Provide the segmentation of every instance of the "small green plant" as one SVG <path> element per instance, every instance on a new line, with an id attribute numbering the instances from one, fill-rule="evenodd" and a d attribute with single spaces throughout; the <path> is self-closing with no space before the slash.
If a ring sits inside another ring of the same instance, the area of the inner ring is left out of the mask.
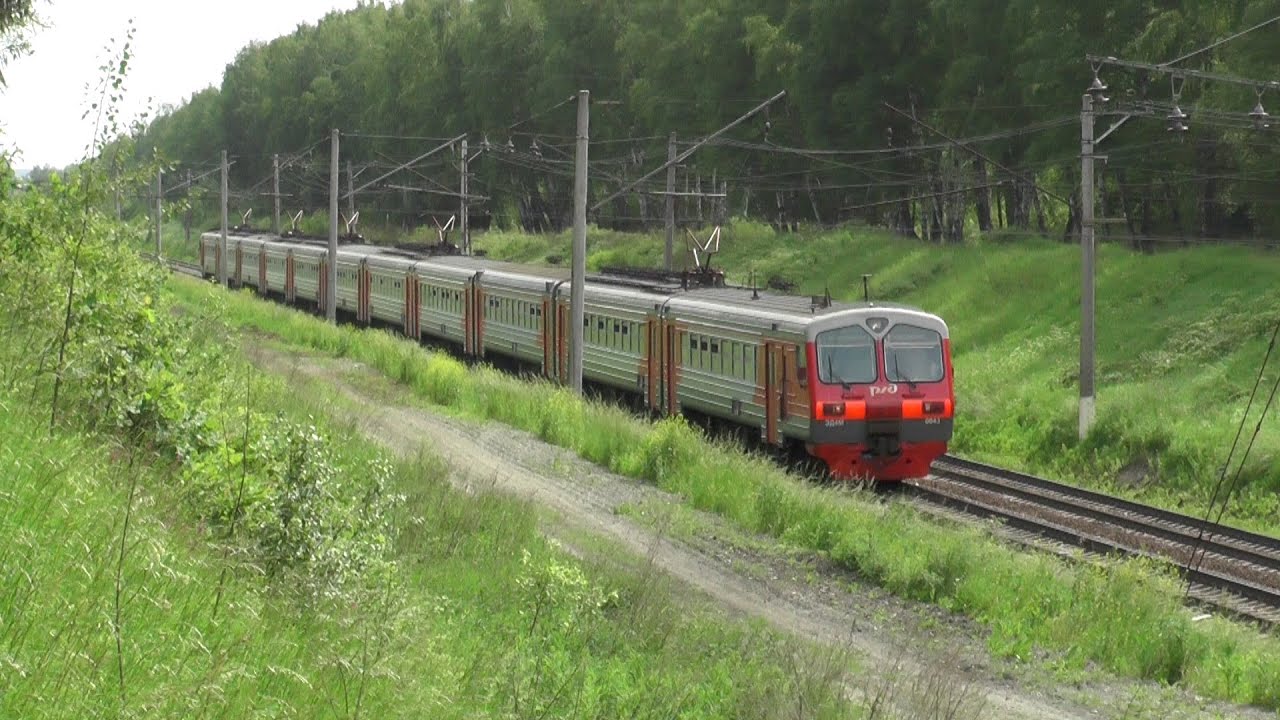
<path id="1" fill-rule="evenodd" d="M 297 346 L 336 354 L 335 349 L 417 389 L 431 373 L 445 372 L 456 379 L 447 396 L 423 394 L 431 400 L 448 399 L 452 408 L 561 440 L 581 456 L 679 493 L 695 508 L 717 512 L 746 529 L 769 534 L 806 549 L 827 554 L 833 561 L 904 597 L 937 604 L 985 621 L 992 630 L 991 647 L 997 654 L 1028 657 L 1041 649 L 1062 654 L 1064 666 L 1079 668 L 1096 662 L 1122 674 L 1177 683 L 1242 702 L 1266 702 L 1280 675 L 1280 662 L 1256 658 L 1280 655 L 1275 642 L 1228 623 L 1198 624 L 1189 622 L 1177 588 L 1144 563 L 1124 562 L 1099 568 L 1069 566 L 1048 557 L 1024 555 L 994 542 L 979 529 L 942 526 L 905 506 L 875 502 L 859 492 L 817 487 L 787 475 L 768 461 L 711 441 L 679 417 L 651 424 L 628 416 L 615 407 L 583 401 L 565 415 L 567 431 L 547 433 L 545 407 L 564 400 L 563 391 L 545 382 L 526 383 L 490 370 L 459 374 L 457 361 L 381 332 L 329 326 L 292 311 L 240 294 L 225 297 L 220 316 L 230 324 L 269 333 Z M 213 291 L 181 278 L 172 284 L 189 308 L 209 307 Z M 416 354 L 406 365 L 406 347 Z M 1248 677 L 1226 684 L 1223 677 Z"/>

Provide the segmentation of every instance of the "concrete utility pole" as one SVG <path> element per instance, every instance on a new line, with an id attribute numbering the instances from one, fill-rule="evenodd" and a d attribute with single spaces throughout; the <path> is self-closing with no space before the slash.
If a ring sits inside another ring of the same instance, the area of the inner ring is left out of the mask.
<path id="1" fill-rule="evenodd" d="M 465 138 L 461 141 L 460 164 L 460 205 L 458 226 L 460 230 L 459 244 L 464 254 L 470 254 L 470 248 L 468 215 L 469 211 L 468 206 L 468 142 Z"/>
<path id="2" fill-rule="evenodd" d="M 584 291 L 586 246 L 586 224 L 588 180 L 589 114 L 590 94 L 588 90 L 579 90 L 578 98 L 575 167 L 574 200 L 573 249 L 571 283 L 571 311 L 570 326 L 571 336 L 570 381 L 574 391 L 581 394 L 583 386 Z"/>
<path id="3" fill-rule="evenodd" d="M 190 201 L 192 182 L 193 184 L 192 172 L 189 168 L 186 172 L 185 192 L 188 201 L 184 217 L 184 224 L 185 242 L 189 245 L 191 241 L 191 233 L 193 218 L 193 210 Z"/>
<path id="4" fill-rule="evenodd" d="M 217 268 L 220 285 L 229 286 L 227 266 L 228 228 L 228 197 L 229 169 L 227 151 L 223 150 L 221 154 L 221 191 L 220 234 Z"/>
<path id="5" fill-rule="evenodd" d="M 347 160 L 346 164 L 347 184 L 347 216 L 348 220 L 354 218 L 355 209 L 354 177 L 351 160 Z"/>
<path id="6" fill-rule="evenodd" d="M 162 177 L 163 171 L 158 168 L 156 179 L 155 231 L 156 233 L 156 253 L 157 257 L 162 256 L 162 199 L 163 195 L 162 186 Z"/>
<path id="7" fill-rule="evenodd" d="M 339 129 L 333 128 L 331 135 L 330 201 L 330 216 L 327 267 L 327 284 L 324 301 L 327 319 L 336 325 L 336 300 L 338 228 L 339 158 Z"/>
<path id="8" fill-rule="evenodd" d="M 273 198 L 273 218 L 272 231 L 278 236 L 281 232 L 280 222 L 281 206 L 279 178 L 279 154 L 273 154 L 273 188 L 272 192 Z"/>
<path id="9" fill-rule="evenodd" d="M 1082 178 L 1081 203 L 1082 292 L 1081 301 L 1081 333 L 1079 383 L 1080 394 L 1079 407 L 1079 439 L 1084 440 L 1094 421 L 1095 412 L 1095 295 L 1094 178 L 1094 117 L 1092 96 L 1086 93 L 1083 97 L 1081 119 L 1081 158 Z"/>
<path id="10" fill-rule="evenodd" d="M 675 227 L 675 199 L 676 165 L 674 161 L 677 151 L 677 136 L 675 132 L 671 132 L 669 136 L 667 159 L 669 164 L 667 168 L 666 181 L 664 267 L 667 271 L 673 270 L 673 262 Z"/>

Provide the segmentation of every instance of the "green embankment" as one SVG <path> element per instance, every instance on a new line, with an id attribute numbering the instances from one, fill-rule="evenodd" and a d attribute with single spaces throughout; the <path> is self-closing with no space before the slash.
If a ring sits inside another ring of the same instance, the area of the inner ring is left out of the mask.
<path id="1" fill-rule="evenodd" d="M 1182 603 L 1181 587 L 1172 574 L 1133 560 L 1103 565 L 1066 565 L 1057 559 L 1021 554 L 999 544 L 974 528 L 944 526 L 902 505 L 882 503 L 855 492 L 824 489 L 795 479 L 768 461 L 707 440 L 678 417 L 652 425 L 616 407 L 587 402 L 545 382 L 525 382 L 489 368 L 470 370 L 458 361 L 382 331 L 330 326 L 308 315 L 257 299 L 248 292 L 225 294 L 212 285 L 177 276 L 171 284 L 186 308 L 203 310 L 234 327 L 266 333 L 295 348 L 356 359 L 405 384 L 407 390 L 454 411 L 518 426 L 612 470 L 650 481 L 685 498 L 693 507 L 718 513 L 747 529 L 769 534 L 791 545 L 824 553 L 836 563 L 903 596 L 937 604 L 987 623 L 993 653 L 1023 657 L 1047 651 L 1065 671 L 1085 673 L 1093 662 L 1125 675 L 1183 684 L 1204 695 L 1280 708 L 1280 643 L 1246 628 L 1216 618 L 1196 623 Z"/>
<path id="2" fill-rule="evenodd" d="M 799 697 L 814 717 L 846 717 L 859 711 L 845 696 L 842 677 L 798 644 L 765 630 L 733 623 L 673 595 L 646 568 L 594 561 L 589 543 L 581 561 L 541 537 L 536 508 L 495 494 L 456 492 L 437 461 L 394 462 L 351 427 L 328 420 L 323 400 L 302 398 L 282 381 L 259 375 L 202 309 L 176 312 L 162 268 L 142 263 L 130 245 L 135 233 L 93 208 L 108 205 L 82 182 L 55 183 L 47 193 L 6 196 L 4 168 L 0 166 L 0 304 L 10 310 L 0 316 L 0 679 L 0 718 L 237 717 L 441 718 L 566 716 L 731 718 L 781 716 Z"/>
<path id="3" fill-rule="evenodd" d="M 1236 434 L 1280 310 L 1275 280 L 1280 277 L 1280 257 L 1267 251 L 1223 246 L 1199 247 L 1142 255 L 1111 243 L 1099 247 L 1097 289 L 1097 423 L 1087 442 L 1077 442 L 1080 268 L 1079 246 L 1042 240 L 984 241 L 958 247 L 941 247 L 876 231 L 846 230 L 783 235 L 764 226 L 735 224 L 726 228 L 714 263 L 736 282 L 765 284 L 774 277 L 796 283 L 794 292 L 860 300 L 863 273 L 870 273 L 873 298 L 916 305 L 943 316 L 951 329 L 958 393 L 954 453 L 1123 494 L 1192 513 L 1203 513 Z M 1280 531 L 1280 422 L 1268 415 L 1234 491 L 1226 519 L 1264 531 Z M 593 231 L 589 236 L 589 268 L 617 265 L 660 266 L 662 236 Z M 490 232 L 473 241 L 491 257 L 534 263 L 569 262 L 569 235 L 537 236 Z M 1227 477 L 1233 478 L 1277 373 L 1272 365 L 1260 390 Z"/>
<path id="4" fill-rule="evenodd" d="M 1079 252 L 1075 245 L 1040 240 L 984 241 L 958 247 L 940 247 L 875 231 L 850 230 L 778 235 L 765 225 L 737 224 L 726 227 L 715 265 L 726 270 L 733 282 L 766 284 L 775 277 L 795 284 L 791 292 L 860 299 L 863 273 L 870 273 L 873 297 L 917 305 L 945 317 L 951 329 L 957 377 L 958 414 L 952 450 L 958 454 L 1107 491 L 1202 516 L 1219 481 L 1280 310 L 1272 279 L 1280 276 L 1280 257 L 1266 251 L 1226 246 L 1186 248 L 1146 256 L 1112 243 L 1100 247 L 1097 293 L 1097 423 L 1087 441 L 1078 442 Z M 1265 377 L 1226 477 L 1233 490 L 1224 521 L 1265 532 L 1280 532 L 1280 433 L 1273 421 L 1266 421 L 1242 470 L 1239 463 L 1276 376 L 1274 370 Z M 496 259 L 567 265 L 570 236 L 494 232 L 475 235 L 474 245 Z M 613 265 L 658 267 L 662 256 L 662 235 L 591 230 L 589 268 Z M 165 225 L 170 256 L 194 261 L 196 246 L 183 244 L 180 224 Z M 397 239 L 421 241 L 435 238 L 422 230 Z M 365 233 L 376 242 L 385 233 L 370 227 Z M 676 258 L 685 259 L 682 240 Z"/>

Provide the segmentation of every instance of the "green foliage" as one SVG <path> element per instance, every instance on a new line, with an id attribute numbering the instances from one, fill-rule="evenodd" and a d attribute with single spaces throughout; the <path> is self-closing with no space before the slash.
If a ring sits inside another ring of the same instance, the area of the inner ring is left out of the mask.
<path id="1" fill-rule="evenodd" d="M 125 232 L 79 201 L 77 186 L 56 184 L 48 191 L 0 203 L 0 296 L 25 311 L 0 327 L 4 385 L 0 385 L 0 533 L 8 540 L 0 549 L 0 676 L 0 716 L 43 718 L 117 716 L 442 717 L 561 715 L 717 718 L 778 716 L 792 688 L 804 688 L 815 717 L 844 717 L 854 710 L 834 678 L 814 677 L 795 659 L 803 649 L 764 630 L 736 627 L 678 600 L 655 578 L 575 559 L 542 539 L 532 508 L 503 496 L 457 492 L 439 460 L 393 463 L 349 426 L 334 427 L 321 401 L 311 405 L 285 384 L 251 369 L 203 313 L 173 305 L 158 272 L 116 239 Z M 465 367 L 443 363 L 419 373 L 416 352 L 380 334 L 390 350 L 383 359 L 423 393 L 444 402 L 474 401 Z M 77 278 L 60 411 L 50 426 L 50 358 L 57 347 L 68 276 Z M 57 239 L 58 217 L 88 213 L 78 272 Z M 333 353 L 360 352 L 347 336 L 329 336 Z M 577 410 L 577 402 L 559 391 L 547 409 Z M 539 422 L 550 438 L 570 439 L 545 413 Z M 511 388 L 496 372 L 488 379 L 494 389 Z M 759 698 L 763 686 L 781 688 L 778 697 Z"/>
<path id="2" fill-rule="evenodd" d="M 951 330 L 959 413 L 952 449 L 961 455 L 1081 484 L 1194 514 L 1205 512 L 1280 312 L 1267 280 L 1277 261 L 1264 251 L 1233 247 L 1200 248 L 1147 256 L 1112 244 L 1101 245 L 1097 297 L 1099 407 L 1096 428 L 1086 443 L 1077 442 L 1079 248 L 1044 241 L 1011 245 L 984 241 L 967 246 L 939 248 L 872 230 L 844 230 L 784 234 L 758 223 L 736 222 L 724 228 L 724 245 L 712 264 L 727 271 L 731 283 L 765 285 L 777 279 L 794 284 L 793 292 L 854 300 L 862 298 L 862 273 L 871 273 L 871 297 L 912 304 L 942 315 Z M 1263 429 L 1235 487 L 1227 521 L 1274 532 L 1280 506 L 1280 439 Z M 476 238 L 476 246 L 495 259 L 538 263 L 567 250 L 568 237 L 491 232 Z M 618 263 L 651 264 L 661 253 L 662 236 L 592 232 L 588 267 Z M 1264 395 L 1250 413 L 1245 433 L 1255 427 Z M 1269 388 L 1276 375 L 1268 372 L 1262 388 Z"/>
<path id="3" fill-rule="evenodd" d="M 682 495 L 695 508 L 717 512 L 741 526 L 826 555 L 836 563 L 903 596 L 940 605 L 980 619 L 991 628 L 991 648 L 999 654 L 1022 657 L 1049 652 L 1067 671 L 1082 672 L 1093 662 L 1123 674 L 1175 683 L 1226 699 L 1275 706 L 1275 688 L 1280 686 L 1280 649 L 1273 640 L 1227 622 L 1193 623 L 1182 605 L 1180 588 L 1164 567 L 1138 561 L 1069 565 L 1047 556 L 1021 554 L 992 540 L 978 529 L 941 524 L 902 505 L 885 505 L 854 491 L 816 487 L 787 475 L 765 460 L 710 441 L 678 417 L 651 424 L 623 415 L 617 408 L 567 399 L 562 390 L 543 382 L 523 382 L 485 369 L 473 375 L 459 373 L 457 361 L 378 331 L 333 327 L 240 293 L 229 298 L 220 316 L 232 325 L 267 332 L 288 343 L 329 353 L 340 351 L 404 383 L 428 399 L 442 401 L 422 388 L 421 378 L 442 371 L 455 380 L 454 391 L 442 402 L 473 415 L 496 419 L 567 445 L 584 457 Z M 603 596 L 562 573 L 548 571 L 528 587 L 558 585 L 559 617 L 590 618 Z M 216 292 L 179 278 L 173 285 L 187 307 L 207 307 Z M 569 430 L 548 433 L 545 408 L 558 404 Z"/>
<path id="4" fill-rule="evenodd" d="M 153 121 L 137 147 L 149 159 L 152 148 L 191 165 L 207 164 L 223 148 L 238 158 L 233 183 L 244 188 L 268 176 L 271 154 L 307 149 L 336 127 L 361 134 L 344 139 L 343 156 L 363 163 L 408 156 L 405 143 L 371 135 L 444 136 L 471 133 L 473 151 L 485 139 L 491 149 L 470 167 L 492 199 L 487 208 L 500 228 L 567 229 L 571 180 L 531 154 L 535 140 L 546 146 L 572 133 L 572 111 L 560 105 L 579 88 L 621 105 L 598 105 L 592 114 L 592 138 L 633 141 L 607 147 L 609 174 L 634 178 L 665 156 L 667 134 L 701 137 L 785 88 L 787 99 L 733 132 L 737 140 L 794 147 L 876 150 L 936 143 L 939 139 L 883 105 L 886 101 L 954 138 L 992 134 L 981 151 L 1019 176 L 953 148 L 847 161 L 711 145 L 699 151 L 694 172 L 704 179 L 758 177 L 754 189 L 734 181 L 726 211 L 758 219 L 829 223 L 853 219 L 950 242 L 1002 227 L 1016 235 L 1060 233 L 1074 207 L 1031 190 L 1026 175 L 1059 197 L 1075 196 L 1079 183 L 1074 151 L 1080 98 L 1093 76 L 1082 58 L 1092 52 L 1160 64 L 1274 15 L 1272 2 L 1217 4 L 1144 0 L 983 0 L 939 2 L 916 0 L 709 0 L 695 4 L 665 0 L 574 2 L 559 0 L 411 0 L 388 7 L 373 3 L 299 27 L 291 34 L 241 49 L 217 87 L 206 88 Z M 1171 91 L 1163 75 L 1141 84 L 1131 72 L 1109 67 L 1102 74 L 1116 99 L 1155 102 L 1155 118 L 1138 118 L 1106 141 L 1115 175 L 1101 191 L 1108 215 L 1134 219 L 1130 231 L 1149 238 L 1197 235 L 1266 239 L 1280 226 L 1280 212 L 1262 202 L 1275 149 L 1207 114 L 1195 118 L 1187 142 L 1169 138 L 1159 117 Z M 1181 67 L 1265 78 L 1280 56 L 1263 30 L 1182 62 Z M 1247 87 L 1189 81 L 1179 102 L 1244 116 L 1255 100 Z M 416 194 L 377 202 L 408 219 L 421 212 L 452 213 L 457 206 L 448 198 Z M 601 211 L 600 221 L 625 223 L 642 213 L 640 198 L 630 196 Z M 289 201 L 296 209 L 326 207 L 324 190 L 302 183 Z M 618 187 L 613 181 L 592 186 L 593 201 Z M 660 222 L 660 208 L 644 205 L 651 226 Z M 937 201 L 896 201 L 946 191 Z M 523 156 L 504 161 L 508 140 Z M 849 27 L 866 30 L 856 43 L 849 42 Z"/>

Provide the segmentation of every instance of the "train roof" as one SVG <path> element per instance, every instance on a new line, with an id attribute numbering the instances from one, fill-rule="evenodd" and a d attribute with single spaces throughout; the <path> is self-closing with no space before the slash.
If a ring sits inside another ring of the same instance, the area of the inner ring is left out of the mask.
<path id="1" fill-rule="evenodd" d="M 846 302 L 823 296 L 775 294 L 755 288 L 731 286 L 706 287 L 690 281 L 690 276 L 659 271 L 607 269 L 603 272 L 587 273 L 588 291 L 631 296 L 682 310 L 723 317 L 727 315 L 754 319 L 767 318 L 789 325 L 807 327 L 811 332 L 877 313 L 911 316 L 936 326 L 946 336 L 946 324 L 935 315 L 914 306 L 889 302 Z M 339 255 L 354 255 L 394 266 L 419 267 L 426 265 L 472 272 L 481 271 L 518 277 L 537 283 L 569 281 L 571 273 L 570 268 L 513 263 L 481 257 L 451 254 L 435 254 L 417 247 L 387 247 L 348 240 L 339 244 Z M 327 250 L 327 239 L 306 236 L 282 237 L 268 232 L 240 229 L 229 233 L 229 237 L 300 247 L 312 252 Z M 218 236 L 218 230 L 204 234 Z"/>

